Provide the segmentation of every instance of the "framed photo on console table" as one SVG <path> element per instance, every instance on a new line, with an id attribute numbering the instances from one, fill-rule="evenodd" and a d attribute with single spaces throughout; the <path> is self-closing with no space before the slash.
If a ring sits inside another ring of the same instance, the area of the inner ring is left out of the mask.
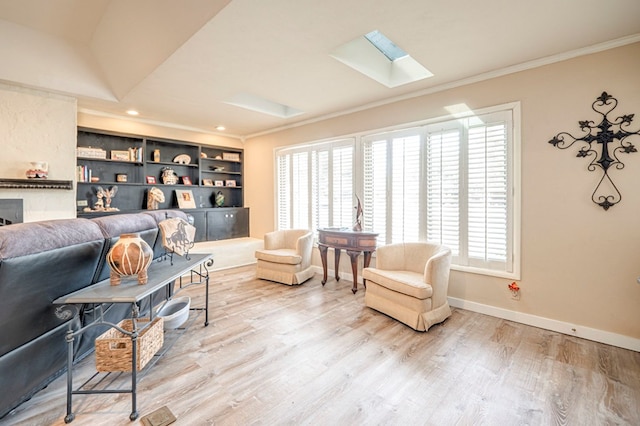
<path id="1" fill-rule="evenodd" d="M 176 190 L 176 196 L 179 208 L 184 209 L 192 208 L 196 208 L 195 200 L 193 194 L 191 190 Z"/>

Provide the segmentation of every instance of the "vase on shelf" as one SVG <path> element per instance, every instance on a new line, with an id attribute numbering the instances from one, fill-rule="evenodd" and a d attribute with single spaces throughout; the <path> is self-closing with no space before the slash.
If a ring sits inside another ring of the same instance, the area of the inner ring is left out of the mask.
<path id="1" fill-rule="evenodd" d="M 114 245 L 108 253 L 106 259 L 111 269 L 110 278 L 111 285 L 116 286 L 121 283 L 122 277 L 131 276 L 137 276 L 138 284 L 146 284 L 148 280 L 147 271 L 153 257 L 153 252 L 150 246 L 142 239 L 138 233 L 120 235 L 120 239 Z"/>
<path id="2" fill-rule="evenodd" d="M 220 191 L 218 191 L 215 195 L 215 204 L 217 207 L 221 207 L 223 206 L 225 201 L 225 197 L 223 193 Z"/>

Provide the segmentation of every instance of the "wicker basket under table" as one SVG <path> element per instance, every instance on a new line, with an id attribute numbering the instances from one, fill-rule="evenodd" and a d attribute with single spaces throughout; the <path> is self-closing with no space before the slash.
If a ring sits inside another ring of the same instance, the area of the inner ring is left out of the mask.
<path id="1" fill-rule="evenodd" d="M 131 337 L 114 328 L 113 327 L 95 339 L 95 346 L 96 368 L 98 372 L 130 372 L 132 365 L 132 356 L 133 350 Z M 140 371 L 153 357 L 162 346 L 164 342 L 163 321 L 162 317 L 156 317 L 153 321 L 140 332 L 137 339 L 137 371 Z M 117 325 L 126 331 L 131 332 L 133 328 L 133 323 L 131 319 L 125 319 Z M 149 318 L 138 318 L 137 321 L 139 329 L 149 323 Z"/>

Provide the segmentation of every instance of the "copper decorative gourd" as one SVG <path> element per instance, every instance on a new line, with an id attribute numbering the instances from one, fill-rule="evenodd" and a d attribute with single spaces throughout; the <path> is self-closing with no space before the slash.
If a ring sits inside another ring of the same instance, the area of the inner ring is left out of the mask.
<path id="1" fill-rule="evenodd" d="M 137 276 L 138 284 L 146 284 L 148 280 L 147 271 L 153 257 L 153 252 L 151 248 L 137 233 L 120 235 L 120 239 L 114 245 L 108 253 L 106 259 L 111 269 L 110 278 L 111 285 L 115 286 L 120 284 L 123 276 Z"/>

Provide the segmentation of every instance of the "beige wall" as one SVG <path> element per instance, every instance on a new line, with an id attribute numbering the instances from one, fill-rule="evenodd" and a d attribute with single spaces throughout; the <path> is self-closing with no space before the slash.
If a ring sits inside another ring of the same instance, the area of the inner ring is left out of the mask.
<path id="1" fill-rule="evenodd" d="M 611 173 L 623 196 L 623 201 L 606 212 L 591 201 L 591 194 L 601 175 L 587 171 L 587 160 L 576 158 L 576 149 L 559 150 L 546 142 L 558 132 L 569 131 L 579 135 L 578 120 L 600 121 L 600 116 L 591 110 L 591 103 L 605 90 L 620 101 L 611 118 L 626 114 L 637 114 L 631 130 L 640 130 L 640 44 L 635 44 L 433 94 L 418 97 L 333 119 L 247 140 L 245 144 L 245 204 L 251 208 L 251 236 L 259 237 L 274 228 L 274 182 L 273 151 L 276 147 L 331 138 L 446 115 L 445 106 L 463 103 L 474 109 L 515 101 L 521 101 L 522 121 L 522 234 L 521 255 L 522 261 L 521 300 L 513 301 L 507 288 L 508 280 L 460 272 L 452 272 L 449 294 L 463 306 L 472 306 L 490 313 L 495 311 L 513 319 L 533 323 L 542 318 L 542 326 L 557 322 L 555 329 L 593 339 L 600 332 L 630 339 L 632 348 L 640 338 L 640 285 L 635 282 L 640 273 L 640 226 L 637 219 L 640 208 L 640 153 L 620 156 L 627 166 Z M 630 140 L 640 149 L 639 136 Z"/>
<path id="2" fill-rule="evenodd" d="M 49 180 L 73 180 L 75 176 L 76 104 L 76 99 L 0 83 L 0 133 L 1 137 L 0 178 L 25 179 L 27 169 L 31 168 L 30 161 L 46 161 L 49 165 Z M 75 191 L 56 189 L 0 189 L 0 199 L 23 199 L 24 221 L 28 222 L 48 219 L 75 218 Z"/>
<path id="3" fill-rule="evenodd" d="M 78 126 L 90 128 L 143 136 L 156 137 L 181 141 L 185 141 L 209 145 L 214 145 L 238 148 L 243 149 L 243 144 L 239 139 L 233 138 L 176 127 L 171 127 L 147 123 L 143 121 L 134 119 L 128 120 L 121 119 L 106 115 L 100 115 L 93 113 L 89 113 L 80 111 L 78 114 Z"/>

